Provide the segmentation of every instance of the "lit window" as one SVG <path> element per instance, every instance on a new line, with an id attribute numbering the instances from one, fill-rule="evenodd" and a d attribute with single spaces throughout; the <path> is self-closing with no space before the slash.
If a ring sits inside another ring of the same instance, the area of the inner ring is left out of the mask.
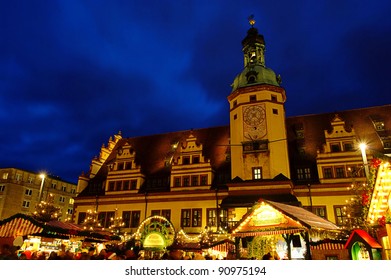
<path id="1" fill-rule="evenodd" d="M 2 178 L 6 180 L 7 178 L 8 180 L 9 173 L 3 173 L 3 174 Z"/>
<path id="2" fill-rule="evenodd" d="M 181 227 L 190 227 L 190 223 L 191 209 L 182 209 L 181 214 Z"/>
<path id="3" fill-rule="evenodd" d="M 217 224 L 216 213 L 216 209 L 214 208 L 210 209 L 207 209 L 207 226 L 216 226 Z"/>
<path id="4" fill-rule="evenodd" d="M 260 167 L 257 167 L 253 168 L 253 179 L 258 180 L 258 179 L 262 179 L 262 168 Z"/>
<path id="5" fill-rule="evenodd" d="M 201 227 L 202 219 L 202 209 L 192 209 L 192 227 Z"/>
<path id="6" fill-rule="evenodd" d="M 343 206 L 334 206 L 335 217 L 336 225 L 341 226 L 345 225 L 347 221 L 347 216 Z"/>

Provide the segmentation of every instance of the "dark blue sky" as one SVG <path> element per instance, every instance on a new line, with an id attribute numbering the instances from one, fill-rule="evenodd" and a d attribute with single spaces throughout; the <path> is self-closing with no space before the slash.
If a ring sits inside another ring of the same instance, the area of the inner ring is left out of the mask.
<path id="1" fill-rule="evenodd" d="M 67 0 L 29 1 L 0 1 L 0 138 L 0 167 L 15 167 L 38 172 L 43 170 L 75 183 L 82 171 L 88 171 L 91 160 L 112 135 L 121 130 L 124 137 L 130 137 L 229 124 L 228 99 L 233 79 L 243 68 L 241 42 L 250 26 L 247 19 L 252 13 L 255 17 L 256 26 L 266 40 L 266 65 L 282 76 L 282 84 L 287 93 L 286 111 L 288 116 L 311 114 L 387 104 L 391 102 L 391 80 L 390 76 L 391 54 L 391 0 L 368 1 L 352 0 L 265 1 L 261 0 L 243 1 L 214 0 L 172 1 L 155 0 L 145 1 L 118 0 L 102 1 Z"/>

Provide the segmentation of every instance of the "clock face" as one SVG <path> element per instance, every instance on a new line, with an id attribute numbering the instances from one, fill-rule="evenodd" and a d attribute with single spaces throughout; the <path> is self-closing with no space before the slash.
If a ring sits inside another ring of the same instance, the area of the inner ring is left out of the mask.
<path id="1" fill-rule="evenodd" d="M 263 107 L 259 106 L 250 106 L 245 108 L 243 113 L 244 127 L 244 136 L 250 140 L 258 140 L 265 136 L 266 134 L 265 110 Z"/>
<path id="2" fill-rule="evenodd" d="M 265 112 L 263 108 L 259 106 L 248 106 L 244 111 L 244 122 L 249 126 L 257 126 L 264 122 L 265 118 Z"/>

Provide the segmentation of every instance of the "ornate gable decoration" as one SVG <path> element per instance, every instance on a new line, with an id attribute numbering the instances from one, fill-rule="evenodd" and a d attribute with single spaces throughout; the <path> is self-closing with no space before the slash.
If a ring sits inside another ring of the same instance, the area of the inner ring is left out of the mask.
<path id="1" fill-rule="evenodd" d="M 205 159 L 202 153 L 203 151 L 203 145 L 200 143 L 198 143 L 197 138 L 193 135 L 192 131 L 188 138 L 183 142 L 182 142 L 180 147 L 179 152 L 181 155 L 179 159 L 178 160 L 177 164 L 181 165 L 194 164 L 201 163 L 205 163 Z"/>
<path id="2" fill-rule="evenodd" d="M 346 124 L 344 120 L 337 114 L 336 114 L 331 122 L 331 130 L 324 130 L 325 137 L 326 143 L 324 144 L 323 151 L 327 153 L 333 152 L 350 151 L 354 151 L 356 144 L 356 136 L 355 132 L 353 128 L 346 129 Z"/>
<path id="3" fill-rule="evenodd" d="M 326 139 L 331 138 L 351 137 L 353 137 L 355 136 L 355 132 L 353 128 L 352 128 L 349 130 L 346 129 L 346 125 L 344 120 L 343 120 L 337 113 L 331 122 L 332 129 L 330 132 L 326 130 L 325 131 L 324 130 Z"/>

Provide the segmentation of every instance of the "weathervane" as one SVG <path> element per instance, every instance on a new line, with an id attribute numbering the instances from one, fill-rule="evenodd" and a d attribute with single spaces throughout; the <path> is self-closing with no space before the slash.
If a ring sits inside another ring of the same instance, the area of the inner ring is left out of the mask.
<path id="1" fill-rule="evenodd" d="M 248 20 L 252 28 L 255 24 L 255 22 L 254 15 L 250 15 L 248 18 Z"/>

